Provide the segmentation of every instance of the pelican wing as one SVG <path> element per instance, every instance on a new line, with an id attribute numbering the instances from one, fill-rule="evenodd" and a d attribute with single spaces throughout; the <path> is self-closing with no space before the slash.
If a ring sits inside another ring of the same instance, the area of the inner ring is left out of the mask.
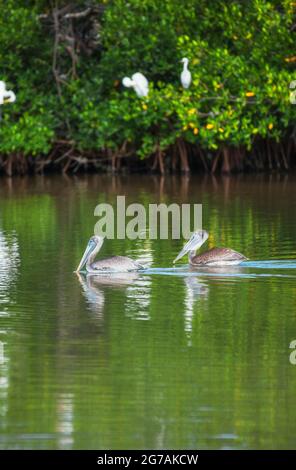
<path id="1" fill-rule="evenodd" d="M 91 264 L 91 273 L 98 272 L 124 272 L 135 271 L 140 270 L 145 268 L 135 261 L 128 257 L 122 256 L 112 256 L 112 257 L 104 259 L 99 260 Z"/>
<path id="2" fill-rule="evenodd" d="M 192 265 L 213 265 L 234 264 L 238 264 L 243 261 L 247 259 L 244 255 L 229 248 L 214 248 L 201 254 L 196 256 L 192 257 L 191 262 Z"/>

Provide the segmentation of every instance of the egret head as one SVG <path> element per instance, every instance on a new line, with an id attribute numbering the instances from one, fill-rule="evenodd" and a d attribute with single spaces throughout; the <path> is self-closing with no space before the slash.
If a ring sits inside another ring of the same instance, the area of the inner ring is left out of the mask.
<path id="1" fill-rule="evenodd" d="M 175 263 L 190 251 L 194 251 L 200 248 L 205 242 L 208 239 L 209 235 L 207 231 L 203 230 L 197 230 L 197 231 L 193 233 L 193 234 L 180 252 L 177 256 L 173 262 L 174 263 Z"/>
<path id="2" fill-rule="evenodd" d="M 95 235 L 90 238 L 84 253 L 78 266 L 75 272 L 77 272 L 81 271 L 87 262 L 89 258 L 93 253 L 94 257 L 95 255 L 102 245 L 104 240 L 104 237 L 103 237 Z"/>
<path id="3" fill-rule="evenodd" d="M 188 65 L 189 61 L 189 59 L 185 57 L 181 59 L 181 63 Z"/>
<path id="4" fill-rule="evenodd" d="M 125 87 L 130 88 L 133 86 L 133 81 L 128 77 L 124 77 L 122 81 L 122 83 Z"/>

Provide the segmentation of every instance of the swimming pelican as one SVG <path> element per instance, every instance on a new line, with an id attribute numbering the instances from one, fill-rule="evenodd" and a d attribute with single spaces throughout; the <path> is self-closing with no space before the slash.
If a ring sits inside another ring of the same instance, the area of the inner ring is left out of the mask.
<path id="1" fill-rule="evenodd" d="M 135 261 L 130 258 L 123 256 L 114 256 L 107 258 L 94 262 L 95 257 L 101 248 L 104 241 L 104 237 L 98 236 L 92 236 L 89 241 L 85 251 L 79 264 L 75 272 L 81 271 L 86 264 L 86 271 L 93 274 L 95 273 L 118 272 L 124 272 L 139 271 L 145 268 L 139 262 Z"/>
<path id="2" fill-rule="evenodd" d="M 241 263 L 247 259 L 245 256 L 229 248 L 214 248 L 207 251 L 199 255 L 196 255 L 196 250 L 200 248 L 205 242 L 209 236 L 208 232 L 204 230 L 197 230 L 191 237 L 188 241 L 173 262 L 175 263 L 186 254 L 189 253 L 188 257 L 189 259 L 189 264 L 194 267 L 207 266 L 222 266 L 237 265 Z"/>
<path id="3" fill-rule="evenodd" d="M 148 94 L 149 90 L 149 86 L 148 81 L 142 73 L 138 72 L 134 74 L 133 74 L 131 78 L 127 77 L 123 77 L 122 83 L 125 87 L 134 89 L 138 97 L 146 97 Z"/>
<path id="4" fill-rule="evenodd" d="M 11 103 L 15 101 L 16 99 L 15 93 L 14 92 L 10 90 L 6 90 L 6 85 L 4 81 L 0 81 L 0 105 L 6 104 L 7 103 Z"/>
<path id="5" fill-rule="evenodd" d="M 188 58 L 184 58 L 180 61 L 183 63 L 183 70 L 180 77 L 181 81 L 181 83 L 184 89 L 188 89 L 190 86 L 192 79 L 191 73 L 188 69 L 188 65 L 189 61 Z"/>

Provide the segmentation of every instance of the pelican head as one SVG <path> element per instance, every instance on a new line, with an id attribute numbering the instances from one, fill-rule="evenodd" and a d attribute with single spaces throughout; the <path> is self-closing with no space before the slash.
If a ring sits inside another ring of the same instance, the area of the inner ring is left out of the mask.
<path id="1" fill-rule="evenodd" d="M 209 235 L 207 231 L 203 230 L 196 230 L 191 237 L 180 252 L 173 262 L 174 264 L 186 254 L 191 251 L 195 251 L 201 247 L 205 242 L 208 239 Z"/>
<path id="2" fill-rule="evenodd" d="M 104 237 L 103 237 L 95 235 L 90 238 L 84 253 L 78 266 L 75 272 L 78 272 L 82 270 L 85 265 L 88 261 L 91 262 L 95 257 L 97 253 L 100 249 L 101 248 L 104 241 Z"/>

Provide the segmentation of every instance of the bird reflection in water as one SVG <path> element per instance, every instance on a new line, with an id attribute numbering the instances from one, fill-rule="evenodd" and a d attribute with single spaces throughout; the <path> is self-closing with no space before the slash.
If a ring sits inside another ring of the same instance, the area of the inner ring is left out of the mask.
<path id="1" fill-rule="evenodd" d="M 191 346 L 191 341 L 195 303 L 202 299 L 208 299 L 209 288 L 205 280 L 195 276 L 185 276 L 184 280 L 186 288 L 185 300 L 184 321 L 184 327 L 187 338 L 188 346 Z"/>
<path id="2" fill-rule="evenodd" d="M 185 330 L 188 340 L 188 345 L 191 345 L 192 326 L 194 314 L 194 306 L 197 301 L 208 298 L 209 292 L 208 281 L 219 283 L 232 282 L 246 274 L 245 268 L 238 265 L 236 266 L 207 266 L 199 268 L 199 276 L 186 276 L 184 279 L 186 287 L 185 306 Z M 196 272 L 195 268 L 191 266 L 190 271 L 192 273 Z"/>
<path id="3" fill-rule="evenodd" d="M 122 288 L 126 288 L 135 283 L 139 276 L 137 272 L 115 273 L 100 275 L 77 273 L 76 273 L 84 292 L 84 295 L 91 310 L 97 318 L 103 318 L 105 301 L 105 287 Z"/>

